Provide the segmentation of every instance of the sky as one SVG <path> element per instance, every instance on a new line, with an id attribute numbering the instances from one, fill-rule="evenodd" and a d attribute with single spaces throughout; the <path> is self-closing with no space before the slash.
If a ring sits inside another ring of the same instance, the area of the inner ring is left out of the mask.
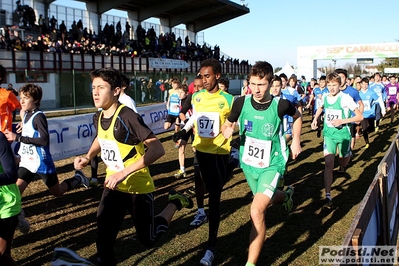
<path id="1" fill-rule="evenodd" d="M 250 13 L 207 29 L 203 31 L 205 42 L 212 46 L 218 45 L 223 53 L 241 60 L 248 60 L 252 64 L 258 61 L 267 61 L 272 64 L 274 68 L 283 66 L 288 62 L 295 67 L 297 62 L 297 46 L 353 44 L 367 44 L 399 41 L 399 0 L 337 0 L 331 1 L 301 0 L 281 0 L 277 1 L 267 0 L 245 0 L 244 4 L 248 4 Z M 68 0 L 59 0 L 54 3 L 61 5 L 76 5 L 76 2 Z M 318 62 L 318 67 L 327 66 L 333 62 L 327 60 Z M 338 60 L 337 66 L 356 61 Z M 232 0 L 239 4 L 244 3 L 239 0 Z"/>

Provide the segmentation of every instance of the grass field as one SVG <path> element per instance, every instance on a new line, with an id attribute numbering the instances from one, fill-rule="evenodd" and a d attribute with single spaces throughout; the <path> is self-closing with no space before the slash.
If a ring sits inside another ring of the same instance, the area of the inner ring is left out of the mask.
<path id="1" fill-rule="evenodd" d="M 328 212 L 321 211 L 324 187 L 323 178 L 324 160 L 322 154 L 322 138 L 316 138 L 316 132 L 310 131 L 310 116 L 305 114 L 302 141 L 302 153 L 297 160 L 289 162 L 289 173 L 284 183 L 295 187 L 294 202 L 296 209 L 288 215 L 279 204 L 270 207 L 267 212 L 267 236 L 258 265 L 318 265 L 318 246 L 323 245 L 341 245 L 356 212 L 359 204 L 376 173 L 377 167 L 397 132 L 398 123 L 388 128 L 389 120 L 385 119 L 380 127 L 380 132 L 370 134 L 371 145 L 368 150 L 361 149 L 365 144 L 363 138 L 357 141 L 354 158 L 345 174 L 334 173 L 332 193 L 335 208 Z M 102 190 L 101 186 L 87 190 L 82 188 L 69 192 L 59 199 L 51 196 L 41 180 L 36 180 L 28 187 L 23 196 L 23 205 L 27 218 L 31 224 L 31 232 L 26 235 L 16 232 L 13 244 L 13 256 L 19 265 L 50 265 L 54 248 L 62 246 L 74 250 L 80 255 L 95 262 L 96 212 Z M 116 254 L 120 265 L 142 265 L 146 266 L 171 265 L 198 265 L 205 251 L 208 232 L 208 223 L 194 230 L 189 225 L 196 212 L 194 208 L 190 210 L 184 209 L 176 213 L 168 232 L 154 248 L 146 249 L 134 239 L 135 230 L 131 218 L 127 215 L 115 247 Z M 221 208 L 222 212 L 217 249 L 214 265 L 244 265 L 246 261 L 250 225 L 249 208 L 252 196 L 241 170 L 235 169 L 233 178 L 226 184 L 222 197 Z M 170 189 L 185 190 L 193 186 L 192 151 L 187 147 L 188 179 L 175 179 L 173 175 L 178 168 L 177 153 L 170 132 L 158 135 L 164 146 L 167 154 L 150 167 L 156 186 L 156 213 L 160 212 L 167 204 L 167 194 Z M 60 181 L 73 175 L 73 158 L 56 163 Z M 100 176 L 104 177 L 104 166 L 101 162 L 99 172 Z M 87 166 L 84 172 L 90 177 L 90 170 Z"/>

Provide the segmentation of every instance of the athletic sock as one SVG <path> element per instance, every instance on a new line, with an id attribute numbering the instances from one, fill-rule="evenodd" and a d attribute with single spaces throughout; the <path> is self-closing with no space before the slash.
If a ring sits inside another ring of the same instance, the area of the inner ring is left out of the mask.
<path id="1" fill-rule="evenodd" d="M 326 193 L 326 198 L 329 198 L 327 199 L 332 200 L 332 198 L 330 194 L 331 193 Z"/>
<path id="2" fill-rule="evenodd" d="M 285 202 L 287 202 L 289 198 L 289 194 L 288 193 L 284 191 L 285 195 L 284 203 Z"/>
<path id="3" fill-rule="evenodd" d="M 198 212 L 203 215 L 205 215 L 205 213 L 204 208 L 198 208 Z"/>
<path id="4" fill-rule="evenodd" d="M 248 262 L 244 265 L 247 266 L 257 266 L 255 264 Z"/>
<path id="5" fill-rule="evenodd" d="M 180 170 L 184 172 L 185 172 L 185 166 L 180 166 Z"/>

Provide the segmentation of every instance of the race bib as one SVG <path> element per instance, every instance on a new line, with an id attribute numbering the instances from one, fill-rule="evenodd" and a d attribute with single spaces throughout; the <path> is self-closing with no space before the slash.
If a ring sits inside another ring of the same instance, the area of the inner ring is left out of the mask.
<path id="1" fill-rule="evenodd" d="M 25 168 L 29 170 L 30 172 L 35 173 L 36 173 L 40 165 L 40 159 L 38 153 L 37 153 L 35 145 L 31 144 L 29 144 L 21 143 L 21 145 L 18 153 L 21 157 L 21 161 L 20 166 Z"/>
<path id="2" fill-rule="evenodd" d="M 178 103 L 171 102 L 170 105 L 169 109 L 171 114 L 172 112 L 173 114 L 181 112 L 180 111 L 180 107 Z"/>
<path id="3" fill-rule="evenodd" d="M 388 92 L 389 90 L 389 95 L 396 95 L 397 93 L 397 88 L 395 87 L 389 87 Z"/>
<path id="4" fill-rule="evenodd" d="M 217 136 L 219 134 L 220 130 L 220 124 L 219 113 L 215 112 L 199 112 L 197 118 L 197 128 L 198 134 L 200 137 L 209 138 L 213 138 Z"/>
<path id="5" fill-rule="evenodd" d="M 369 100 L 363 100 L 364 107 L 364 111 L 369 111 L 371 109 L 370 102 Z"/>
<path id="6" fill-rule="evenodd" d="M 269 140 L 261 140 L 246 136 L 245 140 L 244 151 L 242 158 L 242 161 L 246 164 L 253 167 L 258 168 L 265 168 L 269 166 L 270 165 L 270 161 L 271 141 Z"/>
<path id="7" fill-rule="evenodd" d="M 122 160 L 120 152 L 116 142 L 111 140 L 100 140 L 101 150 L 101 157 L 104 162 L 111 171 L 118 172 L 123 170 L 124 168 L 123 160 Z"/>
<path id="8" fill-rule="evenodd" d="M 325 120 L 327 124 L 328 127 L 335 127 L 330 123 L 334 120 L 338 119 L 342 119 L 342 111 L 340 110 L 330 109 L 326 109 L 325 112 Z"/>

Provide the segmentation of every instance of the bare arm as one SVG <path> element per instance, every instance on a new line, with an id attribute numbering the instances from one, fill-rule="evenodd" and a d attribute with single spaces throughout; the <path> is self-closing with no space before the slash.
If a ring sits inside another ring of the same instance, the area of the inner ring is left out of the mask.
<path id="1" fill-rule="evenodd" d="M 292 135 L 291 152 L 292 158 L 295 159 L 301 152 L 301 143 L 302 123 L 302 116 L 297 109 L 296 112 L 294 116 L 293 117 L 294 120 L 292 128 Z"/>
<path id="2" fill-rule="evenodd" d="M 318 128 L 317 123 L 318 118 L 321 114 L 323 110 L 323 108 L 321 105 L 317 110 L 311 125 L 311 128 L 314 130 Z"/>

